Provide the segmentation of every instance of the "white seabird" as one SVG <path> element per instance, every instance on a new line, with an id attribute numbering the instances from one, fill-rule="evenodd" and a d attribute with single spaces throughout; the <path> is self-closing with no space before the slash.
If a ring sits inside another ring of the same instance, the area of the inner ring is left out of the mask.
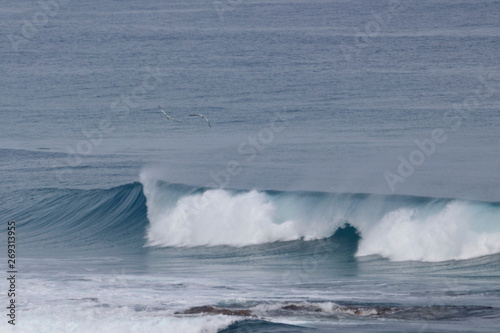
<path id="1" fill-rule="evenodd" d="M 191 114 L 188 116 L 195 116 L 200 117 L 206 120 L 210 128 L 211 128 L 211 126 L 209 120 L 202 114 Z"/>
<path id="2" fill-rule="evenodd" d="M 160 105 L 159 108 L 162 113 L 163 113 L 164 117 L 168 119 L 168 120 L 177 121 L 177 120 L 167 114 L 161 107 Z"/>

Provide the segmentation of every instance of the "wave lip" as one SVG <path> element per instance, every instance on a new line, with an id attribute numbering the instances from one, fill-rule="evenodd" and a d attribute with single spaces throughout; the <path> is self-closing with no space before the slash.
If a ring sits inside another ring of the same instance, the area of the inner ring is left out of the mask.
<path id="1" fill-rule="evenodd" d="M 357 256 L 376 254 L 398 261 L 408 260 L 429 261 L 439 261 L 468 259 L 500 252 L 500 208 L 484 203 L 473 203 L 456 200 L 452 200 L 443 205 L 437 210 L 424 206 L 416 209 L 402 208 L 389 212 L 365 232 Z"/>
<path id="2" fill-rule="evenodd" d="M 200 188 L 167 183 L 150 176 L 147 172 L 142 172 L 141 179 L 146 200 L 149 225 L 146 236 L 148 246 L 169 247 L 224 246 L 240 247 L 282 241 L 302 240 L 307 241 L 328 238 L 347 224 L 355 228 L 361 237 L 356 256 L 378 255 L 394 261 L 435 261 L 461 260 L 500 253 L 500 203 L 477 202 L 461 200 L 389 195 L 345 194 L 301 192 L 261 191 L 252 190 L 244 191 Z"/>
<path id="3" fill-rule="evenodd" d="M 151 222 L 147 235 L 149 245 L 158 246 L 205 246 L 228 245 L 236 247 L 274 242 L 295 240 L 300 238 L 309 239 L 323 238 L 327 233 L 322 230 L 303 230 L 303 224 L 296 220 L 280 220 L 276 207 L 271 200 L 265 193 L 254 191 L 239 193 L 223 190 L 208 190 L 204 192 L 181 197 L 173 207 L 157 207 L 148 204 L 148 216 Z"/>

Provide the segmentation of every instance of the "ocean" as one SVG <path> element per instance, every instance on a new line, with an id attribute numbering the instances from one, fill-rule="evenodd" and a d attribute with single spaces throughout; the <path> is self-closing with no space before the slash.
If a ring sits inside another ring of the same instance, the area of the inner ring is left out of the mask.
<path id="1" fill-rule="evenodd" d="M 117 1 L 3 0 L 0 10 L 2 41 L 0 45 L 0 272 L 1 332 L 170 332 L 175 333 L 318 332 L 498 332 L 500 328 L 500 1 L 488 0 L 267 0 Z"/>

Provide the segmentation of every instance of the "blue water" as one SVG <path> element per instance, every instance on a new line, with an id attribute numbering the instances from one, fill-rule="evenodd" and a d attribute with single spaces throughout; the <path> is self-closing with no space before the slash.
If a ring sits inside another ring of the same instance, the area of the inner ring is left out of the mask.
<path id="1" fill-rule="evenodd" d="M 5 0 L 0 11 L 3 42 L 0 46 L 0 230 L 5 236 L 8 220 L 17 222 L 17 316 L 15 328 L 2 318 L 1 332 L 480 332 L 497 332 L 500 325 L 500 150 L 498 130 L 500 123 L 500 1 L 302 1 L 83 1 L 56 0 L 39 2 Z M 2 279 L 1 303 L 7 305 L 6 246 L 0 252 Z M 188 117 L 195 112 L 207 116 L 212 127 L 199 117 Z M 178 122 L 166 120 L 158 105 Z"/>

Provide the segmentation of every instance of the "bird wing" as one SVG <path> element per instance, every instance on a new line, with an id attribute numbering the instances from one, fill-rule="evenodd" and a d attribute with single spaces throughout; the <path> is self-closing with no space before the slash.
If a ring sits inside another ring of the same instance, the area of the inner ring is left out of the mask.
<path id="1" fill-rule="evenodd" d="M 208 119 L 202 114 L 191 114 L 188 116 L 195 116 L 200 117 L 206 120 L 210 128 L 211 128 L 211 125 Z"/>
<path id="2" fill-rule="evenodd" d="M 202 115 L 202 116 L 207 122 L 210 128 L 211 128 L 211 125 L 208 119 L 207 117 L 206 119 L 206 117 Z"/>
<path id="3" fill-rule="evenodd" d="M 167 114 L 161 107 L 160 105 L 159 108 L 162 113 L 163 113 L 164 117 L 168 119 L 168 120 L 177 121 L 175 122 L 179 121 L 175 119 Z"/>

